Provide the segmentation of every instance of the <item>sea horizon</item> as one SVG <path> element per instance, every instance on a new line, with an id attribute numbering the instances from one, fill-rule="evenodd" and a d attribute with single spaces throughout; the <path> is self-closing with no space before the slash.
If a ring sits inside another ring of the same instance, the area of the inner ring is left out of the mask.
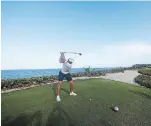
<path id="1" fill-rule="evenodd" d="M 1 71 L 5 71 L 14 70 L 42 70 L 55 69 L 61 69 L 61 67 L 59 68 L 25 68 L 11 69 L 1 69 Z M 111 67 L 91 67 L 90 65 L 90 68 L 98 69 L 99 68 L 120 68 L 120 66 L 115 67 L 117 66 Z M 75 67 L 73 68 L 71 69 L 78 69 L 89 68 L 87 67 Z"/>
<path id="2" fill-rule="evenodd" d="M 26 78 L 36 77 L 45 76 L 58 75 L 59 72 L 61 68 L 50 68 L 46 69 L 18 69 L 14 70 L 16 69 L 12 70 L 13 69 L 7 70 L 1 70 L 1 79 L 5 80 L 7 79 L 11 79 Z M 84 72 L 84 68 L 72 68 L 71 73 L 73 73 Z M 115 68 L 116 67 L 104 67 L 100 68 L 93 68 L 96 70 L 103 70 Z"/>

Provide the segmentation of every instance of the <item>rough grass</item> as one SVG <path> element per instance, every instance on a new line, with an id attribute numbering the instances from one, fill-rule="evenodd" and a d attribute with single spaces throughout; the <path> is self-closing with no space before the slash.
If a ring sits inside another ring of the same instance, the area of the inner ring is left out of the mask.
<path id="1" fill-rule="evenodd" d="M 135 78 L 135 82 L 141 85 L 142 86 L 144 86 L 151 89 L 151 76 L 143 75 L 139 75 Z"/>
<path id="2" fill-rule="evenodd" d="M 137 86 L 118 82 L 100 79 L 91 79 L 87 80 L 76 80 L 75 91 L 79 95 L 75 97 L 73 96 L 69 96 L 68 85 L 66 81 L 62 86 L 61 95 L 62 100 L 60 103 L 56 102 L 56 83 L 52 87 L 48 85 L 47 86 L 37 87 L 20 91 L 12 92 L 13 93 L 2 94 L 2 126 L 25 126 L 29 125 L 36 126 L 112 126 L 110 125 L 117 126 L 128 126 L 126 125 L 133 126 L 135 125 L 140 126 L 150 126 L 151 122 L 151 90 Z M 115 112 L 111 109 L 116 105 L 119 107 L 120 111 L 119 112 Z"/>
<path id="3" fill-rule="evenodd" d="M 141 74 L 151 76 L 151 68 L 142 68 L 144 69 L 140 69 L 137 71 Z"/>
<path id="4" fill-rule="evenodd" d="M 135 78 L 135 82 L 139 83 L 141 86 L 144 86 L 151 89 L 151 68 L 142 68 L 144 69 L 139 69 L 138 72 L 142 75 L 140 75 Z"/>

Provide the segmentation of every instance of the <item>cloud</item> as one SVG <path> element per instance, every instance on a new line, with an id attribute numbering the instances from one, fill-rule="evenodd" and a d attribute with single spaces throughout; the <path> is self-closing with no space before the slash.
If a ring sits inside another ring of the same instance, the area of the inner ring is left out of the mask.
<path id="1" fill-rule="evenodd" d="M 125 41 L 123 44 L 121 43 L 104 44 L 85 45 L 85 48 L 77 47 L 73 45 L 72 44 L 72 48 L 64 47 L 51 46 L 43 45 L 32 47 L 28 47 L 22 46 L 24 47 L 16 46 L 12 46 L 7 49 L 2 51 L 2 69 L 30 69 L 57 68 L 61 68 L 62 66 L 63 65 L 58 62 L 60 55 L 60 51 L 68 50 L 69 51 L 80 51 L 84 54 L 81 56 L 76 56 L 71 54 L 67 55 L 67 58 L 71 57 L 75 58 L 75 62 L 73 65 L 74 68 L 85 67 L 89 66 L 94 67 L 112 67 L 127 66 L 131 66 L 134 64 L 139 64 L 143 63 L 143 64 L 147 63 L 151 63 L 151 43 L 149 44 L 141 42 L 129 42 L 125 43 Z"/>
<path id="2" fill-rule="evenodd" d="M 151 63 L 151 44 L 139 43 L 129 43 L 125 44 L 121 44 L 107 45 L 102 45 L 100 49 L 92 52 L 87 53 L 87 54 L 82 56 L 82 57 L 77 60 L 77 65 L 82 66 L 89 66 L 89 65 L 93 67 L 109 67 L 126 66 L 130 66 L 134 64 L 144 63 Z"/>

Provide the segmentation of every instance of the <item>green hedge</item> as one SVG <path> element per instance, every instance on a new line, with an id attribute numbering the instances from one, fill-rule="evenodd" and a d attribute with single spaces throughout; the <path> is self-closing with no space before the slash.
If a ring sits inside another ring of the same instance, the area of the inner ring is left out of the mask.
<path id="1" fill-rule="evenodd" d="M 147 68 L 149 69 L 144 69 L 138 70 L 139 73 L 145 75 L 151 76 L 151 68 Z"/>
<path id="2" fill-rule="evenodd" d="M 148 88 L 151 88 L 151 68 L 145 68 L 147 69 L 142 69 L 138 70 L 138 74 L 139 73 L 143 75 L 140 75 L 135 78 L 135 82 L 136 82 L 142 86 L 144 86 Z"/>
<path id="3" fill-rule="evenodd" d="M 30 78 L 16 79 L 12 79 L 2 80 L 1 83 L 1 89 L 5 89 L 3 88 L 7 89 L 10 89 L 22 87 L 27 87 L 32 85 L 36 85 L 44 83 L 53 82 L 58 79 L 56 78 L 59 76 L 44 76 L 40 77 L 34 77 Z"/>
<path id="4" fill-rule="evenodd" d="M 139 75 L 135 78 L 135 82 L 136 82 L 142 86 L 144 86 L 148 88 L 151 88 L 151 76 L 143 75 Z"/>
<path id="5" fill-rule="evenodd" d="M 58 79 L 58 75 L 53 75 L 49 76 L 35 77 L 29 78 L 17 79 L 13 79 L 1 80 L 1 88 L 2 90 L 6 89 L 4 90 L 10 89 L 22 87 L 28 87 L 32 85 L 36 85 L 45 84 L 49 83 L 54 82 Z M 113 69 L 111 70 L 104 70 L 100 71 L 86 72 L 76 73 L 72 73 L 72 77 L 77 77 L 92 76 L 105 76 L 106 73 L 111 73 L 124 72 L 124 70 L 122 69 Z"/>

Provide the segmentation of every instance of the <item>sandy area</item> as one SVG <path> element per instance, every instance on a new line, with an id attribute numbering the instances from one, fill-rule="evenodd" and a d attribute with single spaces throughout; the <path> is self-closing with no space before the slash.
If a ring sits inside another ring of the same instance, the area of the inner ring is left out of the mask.
<path id="1" fill-rule="evenodd" d="M 137 70 L 125 70 L 124 73 L 117 73 L 111 74 L 113 73 L 108 74 L 105 76 L 101 76 L 101 78 L 112 80 L 124 82 L 132 84 L 136 84 L 136 85 L 138 84 L 134 82 L 134 78 L 138 76 L 139 75 L 140 75 Z"/>
<path id="2" fill-rule="evenodd" d="M 81 80 L 85 79 L 96 78 L 100 78 L 112 80 L 124 82 L 132 84 L 136 84 L 137 85 L 134 81 L 134 78 L 139 75 L 138 71 L 136 70 L 125 70 L 124 73 L 114 73 L 106 74 L 106 76 L 92 77 L 77 77 L 72 79 L 74 80 L 81 79 Z M 21 90 L 37 86 L 40 86 L 38 85 L 33 85 L 29 87 L 25 87 L 13 89 L 2 91 L 0 92 L 2 93 L 6 93 L 14 91 Z M 57 81 L 55 82 L 45 84 L 43 85 L 48 85 L 52 84 L 57 83 Z"/>

